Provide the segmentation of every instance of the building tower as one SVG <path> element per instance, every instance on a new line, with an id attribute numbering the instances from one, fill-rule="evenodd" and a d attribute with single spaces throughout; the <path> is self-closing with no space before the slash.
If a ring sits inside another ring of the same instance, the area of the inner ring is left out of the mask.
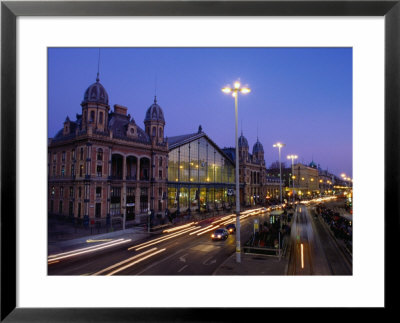
<path id="1" fill-rule="evenodd" d="M 248 160 L 248 155 L 249 147 L 247 139 L 243 136 L 243 131 L 238 139 L 239 157 L 240 161 L 245 162 Z"/>
<path id="2" fill-rule="evenodd" d="M 81 129 L 84 130 L 90 129 L 98 131 L 103 132 L 107 131 L 108 119 L 108 113 L 110 109 L 109 105 L 108 96 L 107 92 L 103 86 L 99 81 L 99 72 L 97 75 L 96 82 L 89 86 L 85 92 L 83 100 L 81 104 L 82 108 L 82 118 Z"/>
<path id="3" fill-rule="evenodd" d="M 259 141 L 258 136 L 257 138 L 257 142 L 254 144 L 252 152 L 253 156 L 254 157 L 255 157 L 258 162 L 263 163 L 264 161 L 264 152 L 262 144 Z"/>
<path id="4" fill-rule="evenodd" d="M 164 131 L 165 121 L 162 109 L 157 103 L 156 95 L 154 101 L 154 102 L 148 109 L 144 120 L 145 128 L 146 132 L 152 140 L 153 143 L 160 143 L 164 142 Z"/>

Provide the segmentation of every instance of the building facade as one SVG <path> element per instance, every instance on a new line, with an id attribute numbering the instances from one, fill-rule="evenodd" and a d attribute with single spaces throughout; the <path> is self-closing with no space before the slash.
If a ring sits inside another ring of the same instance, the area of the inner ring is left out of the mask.
<path id="1" fill-rule="evenodd" d="M 319 190 L 319 175 L 318 170 L 315 164 L 312 161 L 309 165 L 305 165 L 300 163 L 294 165 L 293 170 L 294 168 L 294 179 L 295 193 L 299 198 L 311 197 L 314 195 L 319 195 L 320 191 Z"/>
<path id="2" fill-rule="evenodd" d="M 163 214 L 166 208 L 168 148 L 168 144 L 164 137 L 165 122 L 163 113 L 155 97 L 153 103 L 147 110 L 144 121 L 144 131 L 127 112 L 127 107 L 114 104 L 114 111 L 110 109 L 107 92 L 97 77 L 96 82 L 88 87 L 84 94 L 84 98 L 81 104 L 81 114 L 76 114 L 76 120 L 72 121 L 67 117 L 62 128 L 48 143 L 48 214 L 78 218 L 107 220 L 110 224 L 114 219 L 140 221 L 140 216 L 151 212 Z"/>
<path id="3" fill-rule="evenodd" d="M 168 164 L 168 210 L 172 213 L 183 213 L 202 212 L 230 208 L 234 203 L 234 197 L 232 193 L 235 186 L 235 168 L 234 164 L 216 144 L 199 128 L 198 132 L 186 135 L 177 136 L 168 138 L 169 151 Z"/>
<path id="4" fill-rule="evenodd" d="M 244 206 L 248 206 L 265 203 L 267 194 L 267 188 L 271 186 L 267 182 L 266 170 L 263 147 L 257 138 L 256 142 L 253 146 L 252 154 L 249 153 L 249 145 L 247 140 L 242 134 L 238 139 L 239 161 L 239 171 L 240 193 L 240 203 Z M 232 160 L 236 160 L 235 148 L 224 148 L 223 150 Z"/>

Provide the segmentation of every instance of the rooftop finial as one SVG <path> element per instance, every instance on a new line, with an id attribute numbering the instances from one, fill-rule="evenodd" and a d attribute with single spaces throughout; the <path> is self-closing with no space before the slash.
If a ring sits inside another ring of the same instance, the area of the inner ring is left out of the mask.
<path id="1" fill-rule="evenodd" d="M 100 49 L 99 47 L 98 56 L 98 69 L 97 73 L 96 82 L 99 82 L 99 75 L 100 61 Z"/>
<path id="2" fill-rule="evenodd" d="M 257 143 L 259 141 L 258 134 L 258 120 L 257 123 Z"/>

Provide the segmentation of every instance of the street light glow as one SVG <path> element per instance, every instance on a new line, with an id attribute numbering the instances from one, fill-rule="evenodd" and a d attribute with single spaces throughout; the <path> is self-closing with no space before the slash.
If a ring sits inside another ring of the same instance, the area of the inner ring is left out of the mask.
<path id="1" fill-rule="evenodd" d="M 272 146 L 275 147 L 281 148 L 285 146 L 285 144 L 279 143 L 279 142 L 275 144 Z"/>
<path id="2" fill-rule="evenodd" d="M 234 88 L 238 90 L 240 87 L 240 83 L 239 82 L 235 82 L 234 84 Z"/>
<path id="3" fill-rule="evenodd" d="M 222 92 L 227 93 L 227 94 L 233 91 L 232 90 L 232 89 L 228 87 L 224 87 L 223 89 L 222 87 Z"/>

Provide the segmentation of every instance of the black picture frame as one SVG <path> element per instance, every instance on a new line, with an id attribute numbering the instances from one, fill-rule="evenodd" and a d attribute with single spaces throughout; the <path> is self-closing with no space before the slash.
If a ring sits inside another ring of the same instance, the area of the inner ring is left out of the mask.
<path id="1" fill-rule="evenodd" d="M 386 313 L 396 307 L 395 293 L 399 280 L 394 259 L 399 253 L 395 239 L 399 236 L 399 205 L 400 201 L 399 186 L 400 175 L 399 171 L 400 159 L 399 138 L 400 100 L 400 0 L 358 1 L 335 1 L 329 0 L 299 1 L 284 1 L 260 0 L 258 1 L 101 1 L 97 2 L 21 1 L 2 1 L 1 6 L 1 287 L 1 321 L 9 322 L 174 322 L 235 321 L 243 315 L 250 316 L 248 320 L 257 317 L 263 318 L 273 312 L 279 311 L 279 315 L 291 315 L 293 309 L 285 309 L 245 308 L 180 308 L 178 303 L 177 308 L 16 308 L 16 301 L 16 192 L 17 188 L 16 177 L 16 127 L 16 20 L 18 16 L 384 16 L 385 20 L 385 193 L 385 307 L 367 315 L 371 318 L 381 318 L 382 310 Z M 327 309 L 331 318 L 341 319 L 342 313 Z M 371 165 L 375 168 L 383 165 Z"/>

